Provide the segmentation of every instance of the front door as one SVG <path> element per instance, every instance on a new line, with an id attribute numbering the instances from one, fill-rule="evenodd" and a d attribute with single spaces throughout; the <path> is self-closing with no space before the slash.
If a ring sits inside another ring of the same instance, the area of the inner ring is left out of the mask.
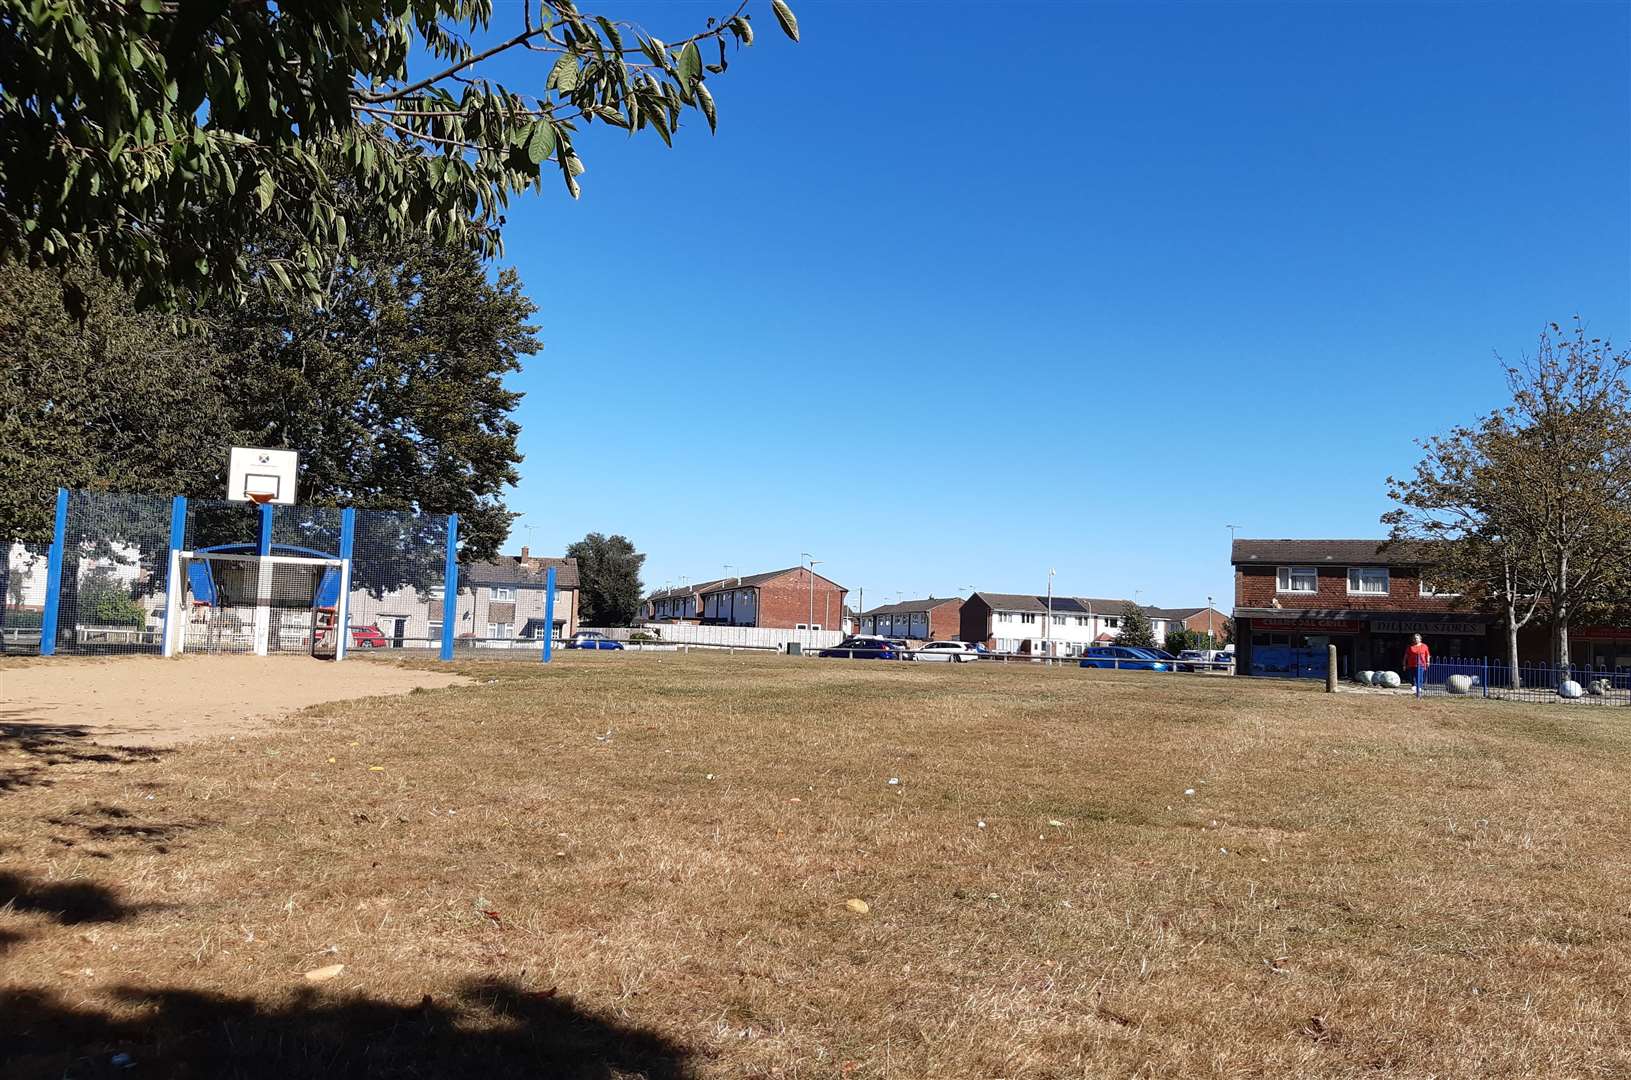
<path id="1" fill-rule="evenodd" d="M 391 635 L 391 647 L 399 649 L 404 646 L 407 618 L 397 617 L 392 620 L 393 627 Z"/>

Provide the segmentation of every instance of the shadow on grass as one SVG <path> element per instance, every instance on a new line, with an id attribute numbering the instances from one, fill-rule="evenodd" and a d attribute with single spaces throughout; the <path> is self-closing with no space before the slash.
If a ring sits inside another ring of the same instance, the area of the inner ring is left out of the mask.
<path id="1" fill-rule="evenodd" d="M 51 786 L 49 771 L 54 766 L 81 764 L 122 764 L 157 761 L 160 753 L 156 750 L 101 746 L 90 741 L 91 729 L 82 725 L 35 722 L 19 722 L 27 719 L 20 710 L 0 711 L 0 794 L 24 788 Z"/>
<path id="2" fill-rule="evenodd" d="M 83 880 L 52 882 L 35 881 L 11 871 L 0 871 L 0 909 L 8 909 L 20 913 L 37 913 L 46 915 L 62 925 L 123 922 L 149 909 L 143 905 L 131 905 L 123 901 L 115 891 L 103 885 Z"/>
<path id="3" fill-rule="evenodd" d="M 550 1078 L 556 1080 L 685 1080 L 692 1075 L 686 1051 L 659 1035 L 582 1011 L 563 998 L 529 991 L 509 982 L 472 982 L 447 999 L 407 1005 L 304 989 L 282 1004 L 191 990 L 122 988 L 113 992 L 123 1007 L 106 1011 L 38 989 L 0 993 L 0 1074 L 15 1080 L 50 1077 L 77 1080 L 120 1076 L 271 1078 Z"/>

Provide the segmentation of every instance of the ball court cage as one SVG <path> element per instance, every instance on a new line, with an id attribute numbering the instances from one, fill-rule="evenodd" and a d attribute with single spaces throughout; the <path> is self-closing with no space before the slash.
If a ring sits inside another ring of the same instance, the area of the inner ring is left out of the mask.
<path id="1" fill-rule="evenodd" d="M 13 545 L 6 562 L 5 605 L 0 611 L 0 645 L 11 651 L 90 654 L 297 653 L 338 660 L 357 650 L 414 649 L 426 656 L 452 660 L 459 620 L 458 516 L 450 515 L 116 493 L 58 490 L 50 545 Z"/>

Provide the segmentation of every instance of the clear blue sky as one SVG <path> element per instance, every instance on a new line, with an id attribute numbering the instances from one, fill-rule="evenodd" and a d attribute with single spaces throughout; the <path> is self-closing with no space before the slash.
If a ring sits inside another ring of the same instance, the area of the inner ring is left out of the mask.
<path id="1" fill-rule="evenodd" d="M 1522 355 L 1546 321 L 1582 313 L 1596 332 L 1631 342 L 1631 18 L 1627 4 L 1109 4 L 795 3 L 805 40 L 788 43 L 756 0 L 758 44 L 711 81 L 721 116 L 717 137 L 697 119 L 670 150 L 602 128 L 580 144 L 588 169 L 577 204 L 554 182 L 513 208 L 506 250 L 537 304 L 544 348 L 518 378 L 525 455 L 511 543 L 553 553 L 590 530 L 625 533 L 647 554 L 647 586 L 790 566 L 806 551 L 869 604 L 913 594 L 1043 590 L 1052 566 L 1059 594 L 1130 596 L 1169 606 L 1231 601 L 1227 522 L 1247 536 L 1379 536 L 1385 478 L 1416 460 L 1412 440 L 1497 406 L 1504 388 L 1492 354 Z M 667 41 L 689 33 L 715 6 L 604 1 L 595 10 L 632 13 Z"/>

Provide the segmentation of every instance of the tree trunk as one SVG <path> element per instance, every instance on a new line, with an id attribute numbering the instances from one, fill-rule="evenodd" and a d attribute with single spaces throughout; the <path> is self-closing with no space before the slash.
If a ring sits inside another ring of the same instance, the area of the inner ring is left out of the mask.
<path id="1" fill-rule="evenodd" d="M 1559 681 L 1572 677 L 1572 668 L 1569 638 L 1569 614 L 1566 609 L 1558 613 L 1555 626 L 1555 636 Z"/>
<path id="2" fill-rule="evenodd" d="M 1521 680 L 1519 671 L 1518 648 L 1518 628 L 1515 611 L 1517 606 L 1509 601 L 1507 612 L 1507 625 L 1509 676 L 1509 684 L 1511 689 L 1516 690 L 1521 689 Z"/>

